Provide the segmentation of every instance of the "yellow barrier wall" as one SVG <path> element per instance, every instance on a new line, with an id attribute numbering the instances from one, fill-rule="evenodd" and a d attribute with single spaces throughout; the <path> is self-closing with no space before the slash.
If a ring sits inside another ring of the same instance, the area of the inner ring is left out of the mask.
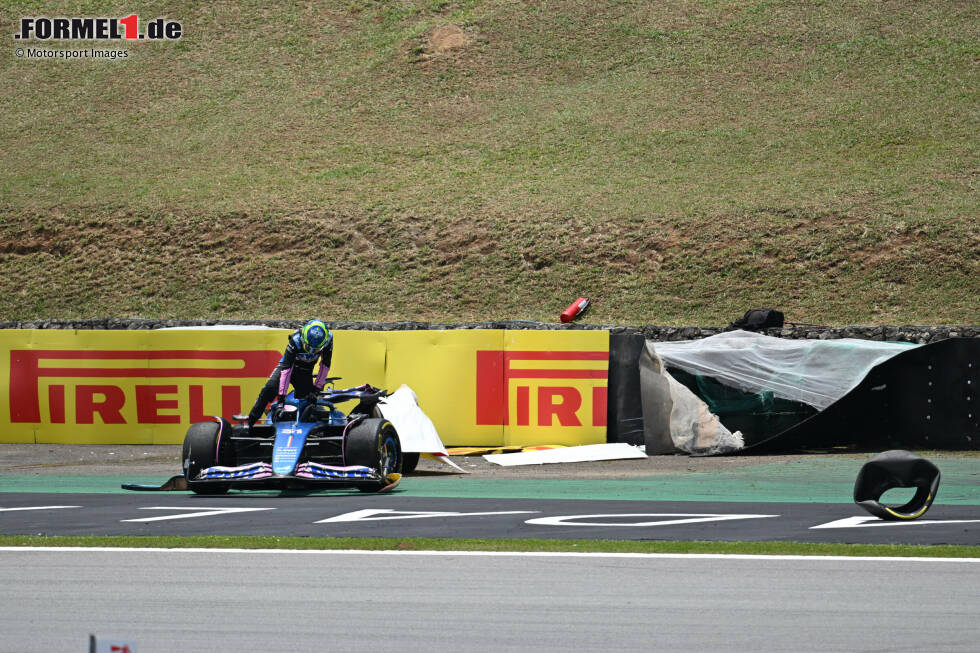
<path id="1" fill-rule="evenodd" d="M 504 443 L 503 424 L 478 424 L 476 420 L 477 390 L 475 380 L 477 372 L 477 352 L 482 350 L 499 351 L 503 349 L 503 330 L 455 330 L 450 331 L 414 331 L 388 332 L 388 389 L 393 392 L 403 383 L 409 385 L 416 393 L 421 409 L 432 419 L 444 444 L 448 446 L 498 446 Z"/>
<path id="2" fill-rule="evenodd" d="M 0 331 L 0 344 L 5 352 L 0 373 L 7 387 L 0 398 L 2 440 L 8 442 L 82 443 L 103 444 L 156 444 L 181 442 L 188 425 L 212 414 L 231 415 L 250 405 L 262 383 L 280 357 L 286 332 L 275 330 L 223 331 L 201 330 L 151 331 L 11 331 Z"/>
<path id="3" fill-rule="evenodd" d="M 187 426 L 210 415 L 246 412 L 281 355 L 289 329 L 223 330 L 109 331 L 0 330 L 0 432 L 0 442 L 123 444 L 173 444 L 182 442 Z M 403 383 L 412 387 L 447 446 L 482 446 L 556 444 L 572 445 L 605 442 L 608 332 L 447 330 L 443 331 L 336 331 L 332 376 L 343 376 L 337 387 L 368 383 L 394 391 Z"/>
<path id="4" fill-rule="evenodd" d="M 530 331 L 506 331 L 504 339 L 503 390 L 507 398 L 504 434 L 504 445 L 562 444 L 567 446 L 606 442 L 608 359 L 608 333 L 592 331 L 570 332 Z"/>

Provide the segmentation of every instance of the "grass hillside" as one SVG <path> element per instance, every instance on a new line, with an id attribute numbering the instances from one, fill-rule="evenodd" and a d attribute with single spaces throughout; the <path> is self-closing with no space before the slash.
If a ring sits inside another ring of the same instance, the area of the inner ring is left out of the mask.
<path id="1" fill-rule="evenodd" d="M 824 323 L 980 323 L 980 91 L 980 4 L 968 1 L 673 1 L 354 0 L 315 2 L 50 2 L 5 0 L 0 11 L 8 52 L 0 60 L 0 320 L 118 316 L 245 319 L 296 318 L 458 321 L 489 319 L 552 319 L 579 294 L 594 298 L 590 322 L 634 324 L 723 324 L 755 306 L 775 306 L 797 321 Z M 16 42 L 11 38 L 21 16 L 127 16 L 179 19 L 186 35 L 178 42 Z M 127 58 L 107 60 L 31 60 L 14 55 L 21 47 L 126 49 Z"/>

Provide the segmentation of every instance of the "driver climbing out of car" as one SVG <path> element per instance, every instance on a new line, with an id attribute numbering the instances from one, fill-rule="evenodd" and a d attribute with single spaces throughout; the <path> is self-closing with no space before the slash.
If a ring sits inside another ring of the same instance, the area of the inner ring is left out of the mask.
<path id="1" fill-rule="evenodd" d="M 271 400 L 276 397 L 281 402 L 286 396 L 290 383 L 292 383 L 295 396 L 300 399 L 313 398 L 321 392 L 327 378 L 332 359 L 333 343 L 333 336 L 322 320 L 311 320 L 288 337 L 286 348 L 281 359 L 260 392 L 258 397 L 248 416 L 248 427 L 252 427 L 262 414 Z M 319 359 L 320 364 L 316 379 L 313 379 L 313 369 Z"/>

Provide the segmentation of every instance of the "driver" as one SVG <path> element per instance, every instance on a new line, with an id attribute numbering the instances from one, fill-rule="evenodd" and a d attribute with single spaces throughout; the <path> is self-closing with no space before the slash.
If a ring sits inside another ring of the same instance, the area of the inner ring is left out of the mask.
<path id="1" fill-rule="evenodd" d="M 295 331 L 288 337 L 286 348 L 281 359 L 265 384 L 248 416 L 248 427 L 252 427 L 262 414 L 269 402 L 275 397 L 282 402 L 292 381 L 295 396 L 302 399 L 315 397 L 322 389 L 327 378 L 332 359 L 333 337 L 323 321 L 314 319 Z M 316 380 L 312 378 L 313 369 L 318 359 L 320 364 Z"/>

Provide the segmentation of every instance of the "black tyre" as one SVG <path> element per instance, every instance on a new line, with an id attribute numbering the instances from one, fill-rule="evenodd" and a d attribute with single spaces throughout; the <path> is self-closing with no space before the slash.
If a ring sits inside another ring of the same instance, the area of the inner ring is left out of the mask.
<path id="1" fill-rule="evenodd" d="M 184 474 L 189 489 L 198 494 L 225 494 L 231 486 L 226 483 L 200 482 L 191 481 L 204 469 L 218 465 L 230 466 L 234 464 L 231 444 L 229 439 L 232 429 L 231 424 L 222 418 L 221 424 L 214 422 L 201 422 L 193 424 L 188 430 L 184 440 L 182 452 L 182 462 Z"/>
<path id="2" fill-rule="evenodd" d="M 408 474 L 414 471 L 417 467 L 420 457 L 420 452 L 406 452 L 402 451 L 402 468 L 401 473 Z M 372 410 L 372 417 L 383 418 L 380 408 L 376 405 Z"/>
<path id="3" fill-rule="evenodd" d="M 376 469 L 382 478 L 392 473 L 402 473 L 403 462 L 399 439 L 395 428 L 389 421 L 379 418 L 369 418 L 354 426 L 348 433 L 344 443 L 345 464 L 350 465 L 360 465 Z M 358 489 L 366 492 L 379 490 L 386 484 L 382 482 L 376 484 L 358 485 Z"/>
<path id="4" fill-rule="evenodd" d="M 403 452 L 403 460 L 402 473 L 407 474 L 413 472 L 417 467 L 420 457 L 420 452 Z"/>

